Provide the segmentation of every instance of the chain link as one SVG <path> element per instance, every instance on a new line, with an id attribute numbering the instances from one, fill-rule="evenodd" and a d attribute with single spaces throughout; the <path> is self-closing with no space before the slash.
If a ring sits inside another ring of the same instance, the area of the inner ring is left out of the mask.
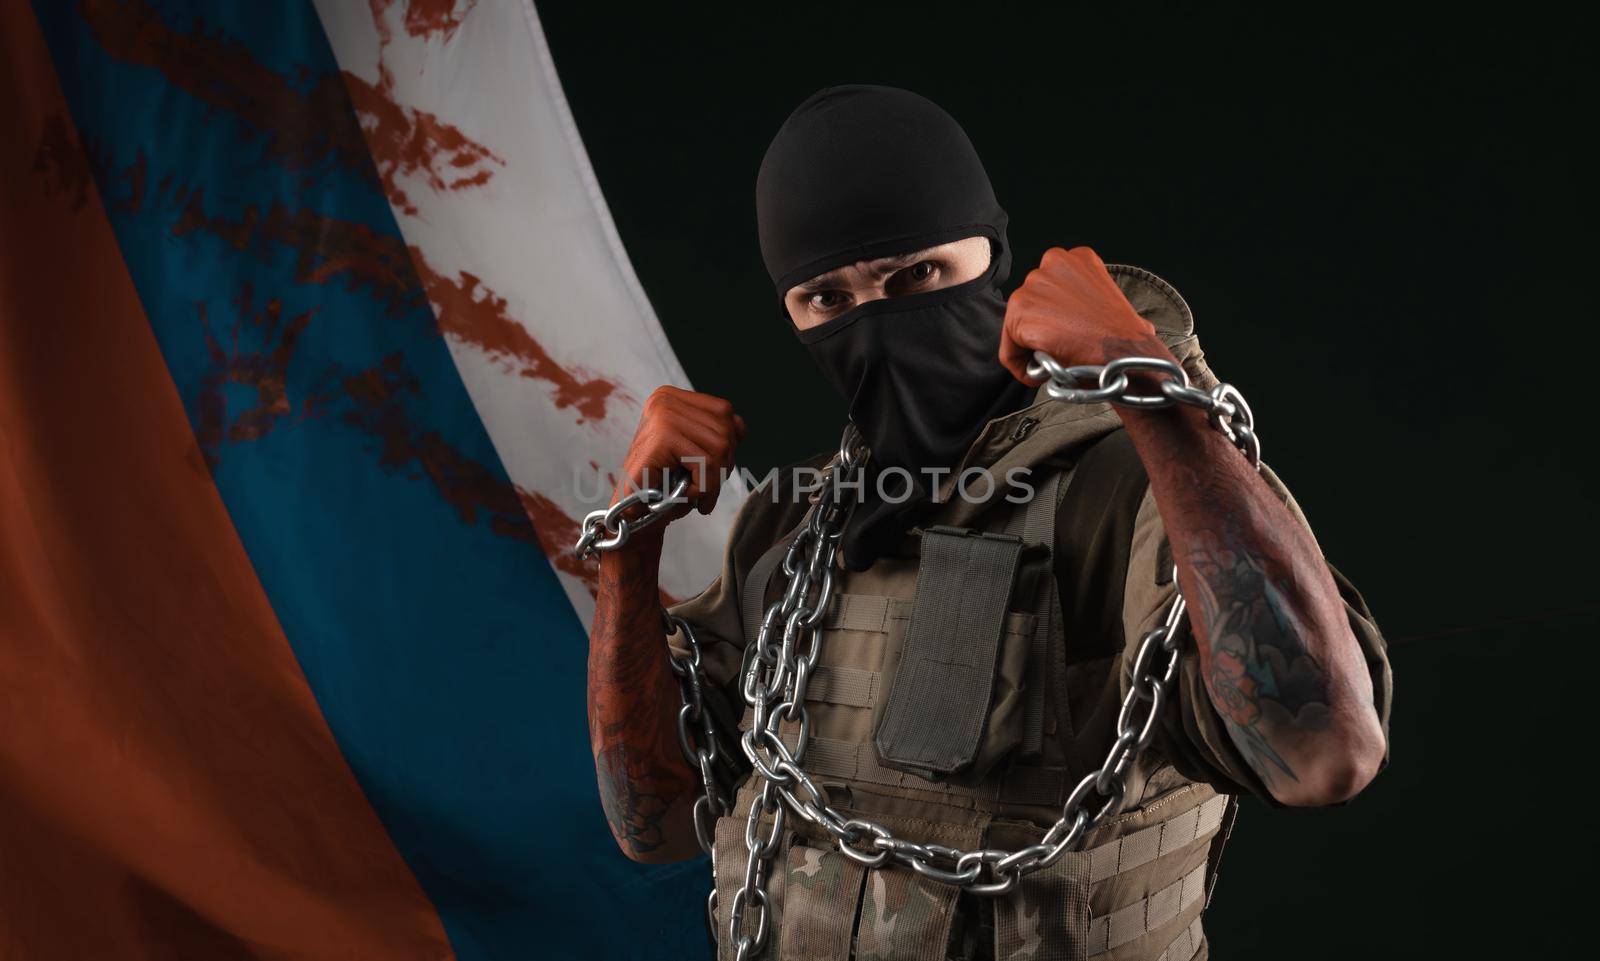
<path id="1" fill-rule="evenodd" d="M 765 880 L 783 837 L 788 812 L 831 835 L 841 854 L 871 869 L 898 862 L 925 877 L 983 896 L 1007 895 L 1028 873 L 1052 866 L 1096 826 L 1118 813 L 1125 802 L 1127 772 L 1151 741 L 1180 665 L 1179 642 L 1187 608 L 1173 568 L 1174 598 L 1161 625 L 1142 636 L 1116 726 L 1117 735 L 1100 767 L 1083 778 L 1071 791 L 1058 818 L 1038 843 L 1012 851 L 985 848 L 970 851 L 904 840 L 870 819 L 847 817 L 828 804 L 828 794 L 802 768 L 810 727 L 805 701 L 807 683 L 820 657 L 819 624 L 834 593 L 837 550 L 850 505 L 837 499 L 840 489 L 858 489 L 866 453 L 852 425 L 781 565 L 788 582 L 782 594 L 764 613 L 756 640 L 747 650 L 740 688 L 753 722 L 738 742 L 762 785 L 750 806 L 743 838 L 747 856 L 743 876 L 728 909 L 728 937 L 738 961 L 747 961 L 762 954 L 771 932 Z M 1185 404 L 1204 410 L 1212 424 L 1259 469 L 1260 446 L 1250 409 L 1237 389 L 1222 383 L 1208 391 L 1193 387 L 1182 367 L 1168 359 L 1125 357 L 1101 366 L 1066 367 L 1038 351 L 1028 374 L 1048 379 L 1047 394 L 1067 403 L 1110 403 L 1150 409 Z M 685 698 L 678 733 L 686 757 L 702 774 L 706 795 L 695 805 L 695 828 L 702 847 L 712 854 L 714 819 L 730 809 L 709 773 L 717 755 L 715 731 L 702 704 L 699 649 L 689 624 L 668 614 L 668 626 L 684 632 L 692 654 L 672 662 Z M 600 510 L 587 516 L 579 554 L 613 549 L 626 541 L 630 529 L 626 521 Z M 1130 374 L 1155 375 L 1155 393 L 1135 391 Z M 665 499 L 660 491 L 640 491 L 640 501 L 653 509 Z M 792 745 L 779 734 L 784 721 L 796 726 Z M 591 520 L 599 516 L 611 538 L 602 540 Z M 715 924 L 715 883 L 707 906 Z M 631 528 L 635 530 L 657 517 L 654 513 Z M 695 723 L 703 740 L 692 744 Z"/>
<path id="2" fill-rule="evenodd" d="M 598 553 L 617 549 L 625 545 L 633 534 L 658 522 L 668 509 L 682 503 L 691 479 L 687 472 L 681 472 L 673 482 L 669 493 L 664 493 L 658 489 L 645 487 L 628 494 L 609 507 L 589 512 L 582 521 L 579 539 L 572 550 L 579 559 L 586 559 Z M 633 508 L 642 505 L 646 512 L 630 520 L 623 515 Z"/>
<path id="3" fill-rule="evenodd" d="M 697 841 L 703 852 L 711 858 L 713 883 L 706 901 L 708 923 L 714 931 L 718 904 L 715 877 L 715 826 L 717 819 L 731 813 L 730 801 L 719 785 L 713 770 L 722 756 L 717 727 L 703 697 L 702 653 L 697 636 L 689 622 L 663 607 L 661 611 L 666 635 L 680 634 L 688 650 L 688 655 L 681 657 L 669 651 L 669 665 L 678 683 L 682 702 L 677 718 L 677 736 L 682 755 L 701 780 L 701 791 L 692 808 L 692 821 Z"/>
<path id="4" fill-rule="evenodd" d="M 1035 351 L 1034 362 L 1027 367 L 1028 376 L 1047 378 L 1046 391 L 1053 399 L 1081 404 L 1106 402 L 1126 406 L 1150 409 L 1186 404 L 1203 410 L 1214 427 L 1243 452 L 1253 467 L 1260 467 L 1261 445 L 1255 432 L 1253 415 L 1239 390 L 1222 382 L 1208 391 L 1194 387 L 1180 364 L 1166 358 L 1126 357 L 1113 360 L 1103 366 L 1064 366 L 1043 351 Z M 1155 393 L 1135 392 L 1129 375 L 1140 372 L 1164 376 L 1157 380 Z"/>

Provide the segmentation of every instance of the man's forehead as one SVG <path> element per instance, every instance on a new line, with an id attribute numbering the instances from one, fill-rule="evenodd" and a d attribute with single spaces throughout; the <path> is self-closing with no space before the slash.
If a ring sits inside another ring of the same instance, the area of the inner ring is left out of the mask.
<path id="1" fill-rule="evenodd" d="M 915 251 L 870 259 L 839 267 L 796 285 L 801 291 L 812 291 L 848 284 L 858 276 L 879 277 L 892 273 L 927 257 L 946 245 L 936 245 Z"/>

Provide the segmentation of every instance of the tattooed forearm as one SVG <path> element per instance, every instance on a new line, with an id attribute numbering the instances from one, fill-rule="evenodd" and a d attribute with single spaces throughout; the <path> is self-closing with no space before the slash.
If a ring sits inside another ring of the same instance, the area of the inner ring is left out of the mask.
<path id="1" fill-rule="evenodd" d="M 1242 544 L 1199 547 L 1189 554 L 1190 565 L 1198 576 L 1192 609 L 1204 623 L 1209 642 L 1205 681 L 1232 737 L 1269 788 L 1279 778 L 1298 780 L 1292 765 L 1274 749 L 1268 731 L 1291 728 L 1309 732 L 1327 729 L 1330 680 L 1326 670 L 1306 645 L 1307 630 L 1289 600 L 1287 589 L 1266 571 L 1264 561 Z"/>
<path id="2" fill-rule="evenodd" d="M 627 852 L 641 855 L 659 850 L 665 842 L 661 822 L 675 799 L 643 790 L 644 785 L 670 785 L 674 779 L 673 772 L 661 770 L 658 765 L 652 770 L 637 771 L 638 764 L 631 769 L 627 752 L 617 747 L 604 748 L 595 758 L 602 803 L 611 831 L 618 842 Z"/>
<path id="3" fill-rule="evenodd" d="M 588 719 L 601 800 L 611 831 L 624 853 L 637 860 L 672 860 L 692 855 L 696 850 L 689 816 L 696 778 L 678 751 L 675 723 L 679 694 L 669 666 L 662 632 L 657 587 L 658 551 L 647 542 L 603 558 L 589 658 Z"/>
<path id="4" fill-rule="evenodd" d="M 1314 804 L 1343 799 L 1358 791 L 1375 772 L 1384 752 L 1382 731 L 1372 704 L 1372 683 L 1337 589 L 1312 535 L 1240 454 L 1195 411 L 1181 408 L 1158 411 L 1120 411 L 1147 471 L 1190 607 L 1190 623 L 1196 636 L 1200 670 L 1211 701 L 1243 759 L 1278 799 L 1290 804 Z M 1118 346 L 1121 354 L 1165 350 L 1158 345 Z"/>

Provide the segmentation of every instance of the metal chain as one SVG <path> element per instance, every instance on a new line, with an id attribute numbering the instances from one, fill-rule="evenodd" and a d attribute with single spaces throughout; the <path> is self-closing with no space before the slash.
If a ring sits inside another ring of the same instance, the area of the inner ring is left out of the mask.
<path id="1" fill-rule="evenodd" d="M 680 633 L 690 653 L 685 658 L 669 651 L 669 665 L 679 684 L 682 705 L 677 716 L 677 737 L 683 757 L 700 776 L 702 789 L 692 808 L 692 819 L 697 841 L 703 852 L 710 856 L 713 868 L 713 884 L 706 903 L 708 921 L 714 931 L 717 903 L 714 849 L 716 819 L 732 812 L 730 802 L 718 785 L 713 769 L 721 757 L 717 728 L 703 698 L 702 652 L 693 627 L 685 620 L 662 607 L 664 627 L 668 635 Z"/>
<path id="2" fill-rule="evenodd" d="M 1092 365 L 1065 367 L 1044 351 L 1035 351 L 1034 362 L 1026 369 L 1030 377 L 1047 377 L 1046 391 L 1052 398 L 1069 403 L 1085 404 L 1105 402 L 1149 409 L 1185 404 L 1204 410 L 1213 426 L 1244 453 L 1252 466 L 1260 469 L 1261 445 L 1255 432 L 1253 415 L 1241 393 L 1229 384 L 1219 383 L 1209 391 L 1193 387 L 1181 365 L 1172 360 L 1143 357 L 1126 357 L 1113 360 L 1103 366 Z M 1141 371 L 1167 376 L 1157 381 L 1157 393 L 1134 393 L 1128 375 Z"/>
<path id="3" fill-rule="evenodd" d="M 657 523 L 667 510 L 683 502 L 683 496 L 691 480 L 688 472 L 682 472 L 673 483 L 669 494 L 654 488 L 645 487 L 628 494 L 609 507 L 589 512 L 582 521 L 580 536 L 573 549 L 579 560 L 586 559 L 598 553 L 617 549 L 625 545 L 633 533 Z M 631 520 L 623 515 L 640 504 L 646 508 L 646 513 Z"/>
<path id="4" fill-rule="evenodd" d="M 812 821 L 824 810 L 838 823 L 844 819 L 826 805 L 826 798 L 800 768 L 811 727 L 805 701 L 807 683 L 820 655 L 820 636 L 814 629 L 825 613 L 833 595 L 836 573 L 835 556 L 850 506 L 837 500 L 840 490 L 849 485 L 833 482 L 840 473 L 856 483 L 866 455 L 859 435 L 852 424 L 846 428 L 837 458 L 825 469 L 812 507 L 780 564 L 788 582 L 782 596 L 765 610 L 755 643 L 747 647 L 741 692 L 751 712 L 751 725 L 741 739 L 741 748 L 764 781 L 748 812 L 744 840 L 747 853 L 744 877 L 728 911 L 729 941 L 735 948 L 735 961 L 747 961 L 763 952 L 769 933 L 769 908 L 764 879 L 782 841 L 786 810 L 793 810 Z M 779 735 L 779 726 L 786 720 L 798 723 L 799 737 L 792 752 Z M 809 784 L 809 800 L 803 804 L 788 789 L 789 784 Z M 745 912 L 754 909 L 754 931 L 745 931 Z"/>
<path id="5" fill-rule="evenodd" d="M 766 609 L 755 643 L 747 648 L 741 690 L 753 721 L 739 743 L 763 784 L 749 807 L 744 838 L 747 856 L 743 878 L 728 909 L 728 937 L 738 961 L 748 961 L 763 952 L 770 933 L 766 873 L 782 842 L 787 811 L 832 835 L 840 853 L 871 869 L 896 861 L 925 877 L 983 896 L 1011 893 L 1026 874 L 1053 865 L 1091 829 L 1119 812 L 1125 801 L 1127 771 L 1150 743 L 1179 666 L 1179 640 L 1187 605 L 1173 573 L 1174 597 L 1162 624 L 1142 636 L 1132 670 L 1132 682 L 1117 717 L 1117 735 L 1102 765 L 1073 787 L 1059 817 L 1038 843 L 1013 851 L 984 848 L 970 851 L 904 840 L 870 819 L 847 817 L 829 805 L 827 793 L 801 768 L 811 730 L 804 695 L 820 654 L 820 635 L 815 631 L 834 593 L 837 549 L 849 506 L 836 498 L 841 489 L 858 489 L 865 452 L 851 426 L 799 532 L 786 551 L 782 566 L 788 581 L 781 597 Z M 1125 357 L 1102 366 L 1065 367 L 1040 351 L 1027 372 L 1048 379 L 1047 394 L 1066 403 L 1109 403 L 1148 408 L 1187 404 L 1204 410 L 1212 423 L 1259 469 L 1260 446 L 1250 408 L 1236 389 L 1221 383 L 1208 392 L 1192 387 L 1182 367 L 1168 359 Z M 686 705 L 679 719 L 680 738 L 689 754 L 686 717 L 709 717 L 698 705 L 702 680 L 683 681 Z M 690 638 L 692 657 L 674 664 L 674 671 L 698 675 L 698 648 L 685 621 L 670 619 Z M 1135 393 L 1128 375 L 1139 371 L 1157 375 L 1156 393 Z M 785 720 L 798 726 L 792 748 L 779 733 Z M 709 830 L 702 826 L 702 804 L 696 803 L 696 830 L 704 848 Z M 703 745 L 690 760 L 708 774 Z M 728 809 L 721 797 L 705 801 L 706 811 Z M 626 541 L 626 525 L 619 530 L 608 523 L 606 528 Z M 595 550 L 617 547 L 590 538 Z M 707 799 L 713 796 L 716 785 L 706 776 Z M 715 889 L 707 903 L 714 919 Z M 833 482 L 839 473 L 848 473 L 845 483 Z"/>

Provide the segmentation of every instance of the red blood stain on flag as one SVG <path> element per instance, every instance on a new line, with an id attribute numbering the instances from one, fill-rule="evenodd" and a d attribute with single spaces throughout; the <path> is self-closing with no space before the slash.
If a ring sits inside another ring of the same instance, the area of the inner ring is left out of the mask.
<path id="1" fill-rule="evenodd" d="M 210 326 L 204 303 L 198 306 L 210 360 L 198 399 L 195 435 L 208 468 L 215 470 L 223 444 L 259 440 L 293 411 L 287 384 L 290 363 L 298 340 L 313 317 L 309 310 L 284 321 L 281 301 L 270 298 L 259 312 L 253 308 L 253 292 L 247 285 L 234 302 L 239 317 L 221 335 Z M 230 385 L 254 390 L 254 402 L 242 410 L 229 413 L 227 389 Z M 301 417 L 313 416 L 323 397 L 315 393 L 303 399 Z"/>
<path id="2" fill-rule="evenodd" d="M 407 0 L 405 7 L 404 24 L 407 33 L 415 37 L 428 38 L 433 34 L 440 34 L 445 41 L 450 40 L 467 16 L 476 7 L 477 0 Z M 393 36 L 387 21 L 389 9 L 395 5 L 395 0 L 369 0 L 369 5 L 382 40 L 386 42 Z"/>
<path id="3" fill-rule="evenodd" d="M 264 139 L 268 156 L 292 169 L 308 169 L 331 159 L 334 163 L 361 171 L 370 170 L 368 150 L 357 124 L 327 121 L 348 115 L 349 97 L 337 73 L 319 77 L 307 92 L 300 91 L 285 77 L 259 62 L 245 45 L 207 34 L 202 20 L 195 18 L 191 31 L 171 29 L 145 0 L 79 0 L 78 9 L 97 42 L 115 59 L 156 69 L 177 88 L 198 99 L 228 112 Z"/>
<path id="4" fill-rule="evenodd" d="M 290 394 L 289 381 L 297 349 L 315 314 L 309 310 L 286 319 L 279 299 L 269 299 L 257 309 L 252 289 L 246 286 L 232 302 L 237 316 L 222 329 L 216 329 L 201 304 L 200 317 L 210 361 L 198 400 L 195 432 L 205 466 L 214 471 L 226 446 L 258 440 L 280 426 L 331 413 L 380 442 L 375 450 L 384 469 L 427 479 L 467 524 L 485 518 L 493 533 L 525 541 L 533 539 L 528 522 L 534 523 L 538 542 L 560 570 L 584 580 L 594 591 L 594 573 L 571 556 L 570 546 L 577 538 L 578 524 L 546 496 L 518 490 L 490 468 L 459 451 L 438 432 L 418 426 L 405 404 L 421 397 L 420 382 L 407 368 L 402 354 L 395 352 L 376 368 L 352 375 L 333 366 L 301 380 L 311 382 L 297 397 Z M 230 387 L 254 391 L 250 403 L 230 409 Z"/>
<path id="5" fill-rule="evenodd" d="M 578 559 L 571 549 L 580 536 L 581 525 L 578 520 L 569 515 L 551 499 L 538 493 L 518 488 L 517 492 L 525 511 L 535 527 L 541 548 L 557 570 L 581 581 L 592 597 L 598 594 L 598 564 Z M 680 599 L 664 590 L 659 590 L 662 605 L 670 606 L 680 603 Z"/>
<path id="6" fill-rule="evenodd" d="M 364 224 L 343 221 L 307 208 L 291 210 L 277 201 L 264 212 L 251 205 L 237 218 L 207 214 L 203 191 L 181 194 L 182 212 L 172 228 L 178 237 L 199 231 L 217 237 L 235 249 L 269 257 L 277 244 L 296 253 L 295 280 L 311 284 L 342 282 L 351 290 L 367 289 L 393 316 L 416 305 L 424 294 L 434 307 L 441 333 L 502 359 L 522 376 L 547 381 L 555 387 L 553 401 L 558 408 L 573 408 L 581 415 L 578 422 L 605 419 L 608 401 L 627 398 L 614 381 L 561 365 L 510 313 L 506 300 L 484 286 L 476 276 L 462 271 L 453 280 L 429 267 L 418 247 L 407 249 L 399 238 L 373 230 Z"/>
<path id="7" fill-rule="evenodd" d="M 118 180 L 127 185 L 127 191 L 122 195 L 111 199 L 113 210 L 134 214 L 140 213 L 144 200 L 148 167 L 146 156 L 141 151 L 135 162 L 125 167 L 118 176 Z"/>
<path id="8" fill-rule="evenodd" d="M 615 382 L 558 364 L 524 326 L 511 316 L 506 300 L 483 285 L 478 277 L 462 270 L 454 280 L 433 270 L 417 247 L 410 248 L 415 268 L 437 313 L 440 329 L 446 335 L 474 345 L 488 354 L 502 359 L 524 377 L 546 380 L 555 386 L 554 403 L 559 408 L 574 407 L 582 415 L 582 419 L 602 420 L 605 416 L 608 399 L 626 397 Z"/>
<path id="9" fill-rule="evenodd" d="M 236 117 L 250 131 L 263 137 L 268 156 L 292 169 L 310 169 L 329 160 L 366 176 L 376 162 L 378 176 L 393 204 L 409 213 L 417 212 L 396 182 L 400 176 L 420 175 L 435 190 L 458 190 L 484 184 L 503 160 L 433 114 L 404 107 L 393 98 L 393 78 L 380 61 L 377 85 L 350 74 L 321 76 L 304 92 L 286 77 L 261 64 L 243 44 L 207 34 L 202 20 L 196 18 L 190 31 L 172 29 L 145 0 L 80 0 L 79 9 L 95 39 L 116 59 L 157 69 L 177 88 Z M 450 37 L 471 8 L 435 3 L 411 5 L 406 14 L 407 30 L 419 36 L 435 32 Z M 355 113 L 361 123 L 342 121 Z"/>
<path id="10" fill-rule="evenodd" d="M 411 176 L 437 191 L 468 189 L 489 182 L 504 160 L 437 116 L 399 104 L 381 52 L 377 84 L 350 74 L 291 79 L 256 60 L 247 46 L 209 31 L 199 16 L 181 29 L 171 25 L 145 0 L 79 0 L 77 7 L 93 37 L 114 59 L 156 69 L 177 89 L 227 113 L 241 124 L 245 137 L 260 137 L 266 158 L 312 175 L 325 163 L 368 176 L 373 168 L 393 207 L 417 213 L 397 181 Z M 376 439 L 382 465 L 427 478 L 468 523 L 485 516 L 497 534 L 531 540 L 530 520 L 537 524 L 544 549 L 560 569 L 593 586 L 593 571 L 569 555 L 579 525 L 542 494 L 523 495 L 498 475 L 412 420 L 402 402 L 421 388 L 398 353 L 373 370 L 354 375 L 330 367 L 298 398 L 289 390 L 291 363 L 315 312 L 285 317 L 281 301 L 272 297 L 257 308 L 247 287 L 234 302 L 237 318 L 220 328 L 198 307 L 210 363 L 198 400 L 196 431 L 201 457 L 213 470 L 226 445 L 259 440 L 286 423 L 331 411 Z M 209 234 L 238 251 L 271 258 L 280 247 L 293 251 L 298 284 L 339 283 L 369 293 L 394 317 L 431 300 L 444 334 L 504 360 L 519 375 L 552 383 L 556 407 L 575 409 L 581 422 L 604 419 L 611 400 L 632 400 L 612 381 L 560 363 L 509 313 L 507 302 L 465 270 L 451 278 L 433 269 L 399 238 L 292 203 L 246 207 L 241 214 L 208 211 L 204 187 L 178 185 L 167 171 L 149 192 L 150 167 L 143 155 L 101 182 L 126 185 L 122 196 L 106 198 L 108 208 L 133 213 L 170 202 L 178 209 L 173 235 Z M 65 121 L 47 125 L 36 152 L 35 166 L 54 190 L 81 204 L 96 171 L 95 153 L 76 143 Z M 413 38 L 450 40 L 476 3 L 414 0 L 405 5 L 403 27 Z M 387 19 L 396 0 L 369 0 L 384 46 L 394 36 Z"/>
<path id="11" fill-rule="evenodd" d="M 420 176 L 433 191 L 455 191 L 486 184 L 494 174 L 493 165 L 504 166 L 504 161 L 486 147 L 468 138 L 460 129 L 439 119 L 437 115 L 400 104 L 395 92 L 395 78 L 384 62 L 384 53 L 394 36 L 389 15 L 395 0 L 370 0 L 370 7 L 379 38 L 378 78 L 375 84 L 347 70 L 343 76 L 388 199 L 393 206 L 407 214 L 417 215 L 419 211 L 399 182 L 402 177 Z M 404 24 L 408 34 L 425 39 L 438 32 L 447 42 L 476 3 L 468 2 L 458 10 L 453 0 L 425 3 L 414 0 L 406 6 Z"/>
<path id="12" fill-rule="evenodd" d="M 32 169 L 43 185 L 46 196 L 71 195 L 70 210 L 76 212 L 86 205 L 89 190 L 93 182 L 93 169 L 87 152 L 82 149 L 66 118 L 53 115 L 45 119 L 34 155 Z"/>
<path id="13" fill-rule="evenodd" d="M 533 525 L 542 549 L 552 565 L 559 571 L 580 580 L 593 597 L 598 590 L 596 565 L 578 559 L 572 552 L 572 545 L 577 542 L 580 532 L 580 523 L 568 514 L 553 500 L 539 493 L 518 488 L 517 492 L 523 508 Z"/>
<path id="14" fill-rule="evenodd" d="M 67 117 L 53 115 L 44 119 L 36 141 L 32 172 L 38 176 L 48 197 L 63 193 L 72 195 L 70 210 L 76 213 L 86 201 L 91 183 L 101 187 L 101 201 L 107 211 L 119 213 L 139 213 L 144 203 L 148 162 L 142 150 L 137 153 L 136 161 L 113 173 L 107 152 L 79 139 Z"/>
<path id="15" fill-rule="evenodd" d="M 379 367 L 343 378 L 344 397 L 352 403 L 341 415 L 341 420 L 365 432 L 379 442 L 379 465 L 387 470 L 425 477 L 466 523 L 477 523 L 482 514 L 492 532 L 524 542 L 537 540 L 516 491 L 501 475 L 457 450 L 439 432 L 416 425 L 406 408 L 406 398 L 421 396 L 420 382 L 406 367 L 401 353 L 388 356 Z"/>
<path id="16" fill-rule="evenodd" d="M 393 75 L 380 61 L 378 81 L 375 85 L 346 70 L 344 77 L 388 199 L 397 208 L 413 216 L 420 212 L 399 182 L 402 177 L 420 176 L 435 191 L 454 191 L 482 185 L 491 179 L 494 165 L 504 166 L 504 161 L 482 145 L 470 140 L 456 127 L 440 120 L 435 114 L 401 105 L 395 97 Z"/>
<path id="17" fill-rule="evenodd" d="M 289 248 L 296 254 L 295 275 L 297 282 L 315 284 L 343 281 L 350 290 L 366 289 L 394 315 L 420 304 L 421 292 L 403 241 L 362 224 L 330 218 L 309 207 L 292 210 L 276 201 L 264 213 L 252 205 L 237 219 L 207 213 L 202 189 L 183 196 L 183 211 L 171 230 L 178 236 L 200 231 L 217 237 L 235 249 L 269 257 L 274 244 Z"/>

